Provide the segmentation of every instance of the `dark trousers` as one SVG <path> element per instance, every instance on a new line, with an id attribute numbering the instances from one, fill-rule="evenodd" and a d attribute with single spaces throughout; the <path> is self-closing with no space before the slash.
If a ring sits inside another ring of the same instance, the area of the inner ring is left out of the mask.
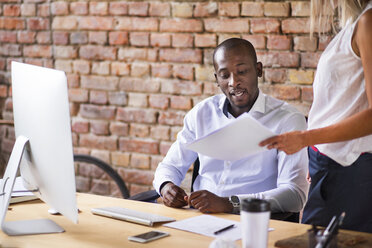
<path id="1" fill-rule="evenodd" d="M 372 233 L 372 153 L 364 153 L 351 165 L 346 167 L 342 166 L 328 157 L 309 147 L 309 170 L 311 178 L 311 184 L 307 203 L 304 209 L 302 221 L 304 223 L 322 226 L 327 226 L 329 222 L 334 215 L 339 215 L 343 212 L 347 213 L 341 228 Z"/>

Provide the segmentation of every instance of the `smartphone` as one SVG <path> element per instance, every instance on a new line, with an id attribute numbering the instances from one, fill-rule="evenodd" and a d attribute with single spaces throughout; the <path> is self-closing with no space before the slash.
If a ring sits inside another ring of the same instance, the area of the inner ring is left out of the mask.
<path id="1" fill-rule="evenodd" d="M 151 231 L 149 232 L 144 233 L 134 236 L 130 236 L 129 235 L 128 240 L 137 242 L 144 243 L 158 239 L 164 237 L 169 236 L 169 233 L 157 231 Z"/>

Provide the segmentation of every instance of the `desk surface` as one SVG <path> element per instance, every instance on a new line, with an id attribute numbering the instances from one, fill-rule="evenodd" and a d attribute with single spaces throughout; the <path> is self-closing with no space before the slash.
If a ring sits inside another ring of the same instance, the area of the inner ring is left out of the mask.
<path id="1" fill-rule="evenodd" d="M 11 205 L 12 210 L 8 211 L 6 221 L 46 218 L 52 219 L 67 231 L 63 233 L 55 234 L 34 235 L 10 237 L 0 231 L 0 244 L 4 247 L 84 247 L 175 247 L 208 247 L 213 238 L 165 227 L 158 225 L 150 227 L 104 217 L 91 214 L 90 209 L 95 207 L 118 206 L 173 217 L 178 220 L 180 220 L 202 214 L 199 211 L 191 209 L 176 209 L 167 207 L 161 204 L 146 203 L 121 199 L 85 194 L 77 194 L 78 206 L 81 211 L 79 215 L 79 224 L 74 224 L 62 216 L 53 216 L 47 213 L 48 208 L 47 205 L 39 201 Z M 286 222 L 271 220 L 269 226 L 276 229 L 269 233 L 269 247 L 273 247 L 276 240 L 303 234 L 310 226 Z M 128 236 L 139 234 L 151 230 L 162 230 L 170 233 L 170 237 L 163 238 L 146 244 L 142 244 L 128 241 Z M 228 214 L 213 214 L 216 216 L 239 221 L 241 216 Z M 241 246 L 241 241 L 236 242 Z"/>

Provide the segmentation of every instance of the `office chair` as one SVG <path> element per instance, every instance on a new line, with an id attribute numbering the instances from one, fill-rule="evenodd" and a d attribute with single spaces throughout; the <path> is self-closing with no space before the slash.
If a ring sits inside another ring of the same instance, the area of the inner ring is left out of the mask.
<path id="1" fill-rule="evenodd" d="M 98 167 L 104 171 L 116 184 L 118 187 L 123 198 L 126 199 L 130 197 L 129 191 L 124 182 L 118 173 L 109 165 L 105 162 L 99 159 L 89 155 L 78 154 L 74 154 L 74 162 L 81 162 L 94 165 Z"/>

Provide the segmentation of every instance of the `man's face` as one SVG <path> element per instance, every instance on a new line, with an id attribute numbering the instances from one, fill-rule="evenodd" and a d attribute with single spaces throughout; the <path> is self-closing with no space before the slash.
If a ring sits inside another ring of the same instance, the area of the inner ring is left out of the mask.
<path id="1" fill-rule="evenodd" d="M 258 96 L 258 77 L 262 76 L 262 63 L 255 63 L 250 53 L 245 48 L 237 48 L 226 50 L 222 48 L 215 53 L 214 61 L 215 65 L 215 76 L 218 85 L 229 101 L 231 106 L 230 112 L 236 117 L 245 112 L 250 110 Z"/>

